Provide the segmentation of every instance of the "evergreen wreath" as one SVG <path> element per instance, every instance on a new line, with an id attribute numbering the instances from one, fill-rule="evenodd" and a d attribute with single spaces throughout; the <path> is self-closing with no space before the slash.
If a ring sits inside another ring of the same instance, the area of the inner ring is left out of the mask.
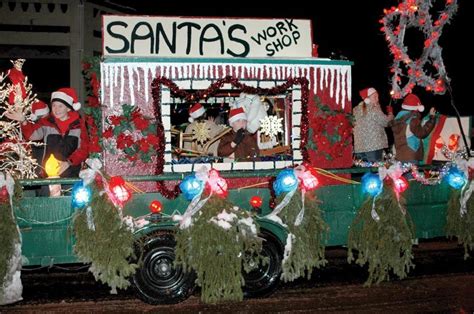
<path id="1" fill-rule="evenodd" d="M 92 217 L 87 217 L 87 208 L 77 212 L 74 218 L 74 228 L 76 243 L 74 248 L 77 255 L 82 262 L 91 264 L 89 269 L 93 274 L 96 279 L 110 286 L 112 293 L 116 293 L 116 288 L 125 289 L 130 285 L 128 278 L 133 275 L 137 268 L 137 264 L 130 262 L 134 257 L 134 237 L 132 232 L 122 220 L 120 212 L 111 202 L 105 192 L 99 192 L 98 187 L 93 185 L 92 200 L 90 206 L 92 210 Z M 91 223 L 95 226 L 91 229 Z"/>
<path id="2" fill-rule="evenodd" d="M 260 254 L 262 247 L 262 240 L 258 237 L 259 229 L 250 213 L 233 206 L 228 200 L 212 196 L 194 217 L 192 225 L 183 229 L 178 229 L 176 236 L 176 264 L 182 266 L 185 271 L 197 271 L 197 283 L 201 288 L 201 300 L 206 303 L 215 303 L 229 301 L 241 301 L 243 297 L 242 287 L 245 283 L 242 274 L 242 268 L 249 273 L 255 265 L 267 262 Z"/>
<path id="3" fill-rule="evenodd" d="M 325 258 L 325 241 L 329 228 L 324 220 L 316 198 L 314 192 L 309 192 L 305 193 L 305 211 L 303 221 L 298 225 L 294 224 L 302 208 L 302 193 L 300 189 L 292 198 L 288 205 L 283 208 L 281 214 L 282 221 L 288 226 L 288 232 L 284 258 L 282 264 L 282 273 L 281 277 L 285 282 L 292 281 L 298 278 L 306 276 L 310 280 L 314 267 L 319 268 L 326 265 L 327 261 Z"/>
<path id="4" fill-rule="evenodd" d="M 351 144 L 352 140 L 352 130 L 354 119 L 352 114 L 342 111 L 344 110 L 333 109 L 329 106 L 322 103 L 319 97 L 315 96 L 315 106 L 317 107 L 310 119 L 312 127 L 308 131 L 308 148 L 324 155 L 327 160 L 332 160 L 333 158 L 342 156 L 343 148 Z"/>
<path id="5" fill-rule="evenodd" d="M 447 236 L 451 238 L 453 237 L 457 237 L 458 243 L 463 245 L 465 253 L 463 258 L 466 259 L 470 257 L 469 251 L 474 251 L 474 197 L 472 196 L 467 200 L 466 213 L 461 213 L 460 208 L 460 198 L 461 194 L 459 190 L 452 189 L 451 197 L 448 203 L 447 213 L 446 232 Z"/>
<path id="6" fill-rule="evenodd" d="M 370 197 L 364 202 L 359 210 L 357 215 L 350 228 L 348 238 L 348 263 L 354 262 L 362 266 L 368 264 L 369 275 L 365 285 L 369 286 L 373 283 L 377 284 L 390 278 L 390 272 L 392 272 L 401 279 L 406 277 L 411 268 L 414 268 L 412 249 L 413 239 L 415 234 L 414 225 L 408 213 L 401 212 L 405 207 L 405 201 L 401 195 L 398 201 L 395 191 L 390 187 L 385 186 L 380 196 Z M 379 222 L 373 219 L 371 213 L 373 206 L 380 218 Z M 354 251 L 357 251 L 357 258 L 354 257 Z"/>

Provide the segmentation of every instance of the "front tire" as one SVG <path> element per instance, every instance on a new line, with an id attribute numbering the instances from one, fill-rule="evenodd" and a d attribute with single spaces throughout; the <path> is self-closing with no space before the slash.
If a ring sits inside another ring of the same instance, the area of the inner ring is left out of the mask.
<path id="1" fill-rule="evenodd" d="M 192 293 L 195 287 L 195 282 L 196 276 L 194 272 L 186 272 L 180 267 L 174 267 L 176 242 L 172 233 L 168 232 L 158 232 L 148 236 L 149 240 L 146 241 L 142 252 L 142 264 L 133 277 L 133 282 L 139 298 L 145 302 L 151 304 L 169 304 L 178 303 L 188 298 Z"/>
<path id="2" fill-rule="evenodd" d="M 282 269 L 283 246 L 280 241 L 272 234 L 264 230 L 260 236 L 263 239 L 261 255 L 264 257 L 268 257 L 268 263 L 264 265 L 260 264 L 253 270 L 248 273 L 243 270 L 243 276 L 245 281 L 245 285 L 243 288 L 244 296 L 249 298 L 262 297 L 269 295 L 279 286 Z"/>

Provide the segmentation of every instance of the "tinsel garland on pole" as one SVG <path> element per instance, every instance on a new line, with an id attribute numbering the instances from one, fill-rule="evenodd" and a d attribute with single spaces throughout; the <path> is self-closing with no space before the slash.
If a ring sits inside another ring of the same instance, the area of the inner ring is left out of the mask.
<path id="1" fill-rule="evenodd" d="M 14 195 L 10 196 L 8 192 L 7 187 L 4 183 L 6 176 L 0 172 L 0 305 L 10 304 L 22 300 L 22 284 L 20 279 L 21 261 L 21 249 L 22 241 L 20 231 L 17 224 L 13 209 L 16 205 L 22 194 L 22 187 L 17 183 L 14 184 Z"/>
<path id="2" fill-rule="evenodd" d="M 323 219 L 321 211 L 318 205 L 318 201 L 313 193 L 307 193 L 303 196 L 301 189 L 292 198 L 288 205 L 283 208 L 280 215 L 283 221 L 288 227 L 288 234 L 282 266 L 282 273 L 281 278 L 287 282 L 305 276 L 309 279 L 311 278 L 312 270 L 324 266 L 328 262 L 325 258 L 325 236 L 330 229 Z M 302 209 L 302 196 L 304 199 L 304 217 L 300 224 L 295 223 Z"/>
<path id="3" fill-rule="evenodd" d="M 91 263 L 90 270 L 94 275 L 95 279 L 107 284 L 111 287 L 111 293 L 116 293 L 116 288 L 125 289 L 130 285 L 128 278 L 135 272 L 138 266 L 134 263 L 129 261 L 134 257 L 134 240 L 133 233 L 123 221 L 119 210 L 111 202 L 105 192 L 99 192 L 97 186 L 93 186 L 92 200 L 90 206 L 86 209 L 78 211 L 74 221 L 74 228 L 76 240 L 75 251 L 80 260 L 85 263 Z"/>
<path id="4" fill-rule="evenodd" d="M 390 273 L 393 273 L 401 279 L 406 277 L 411 268 L 414 268 L 412 251 L 413 239 L 415 235 L 414 226 L 409 215 L 405 210 L 405 201 L 400 194 L 398 200 L 396 193 L 393 188 L 385 187 L 380 195 L 375 197 L 371 196 L 364 202 L 359 210 L 357 215 L 350 228 L 348 238 L 348 262 L 354 261 L 361 266 L 368 264 L 369 275 L 365 285 L 377 284 L 390 278 Z M 377 214 L 377 219 L 373 218 L 373 209 Z M 354 255 L 354 251 L 357 252 L 357 259 Z"/>
<path id="5" fill-rule="evenodd" d="M 447 212 L 446 233 L 448 237 L 457 237 L 458 243 L 463 245 L 465 253 L 463 258 L 466 259 L 470 257 L 469 251 L 474 251 L 474 197 L 470 196 L 467 201 L 465 211 L 460 209 L 461 191 L 452 188 L 451 196 L 448 205 Z M 469 186 L 472 183 L 468 183 Z"/>
<path id="6" fill-rule="evenodd" d="M 265 262 L 260 254 L 262 247 L 262 241 L 258 236 L 258 227 L 250 213 L 233 206 L 228 200 L 212 196 L 194 217 L 190 227 L 177 229 L 176 238 L 176 264 L 181 266 L 187 271 L 195 271 L 197 275 L 197 283 L 201 288 L 201 300 L 206 303 L 215 303 L 229 301 L 241 301 L 243 297 L 242 287 L 245 283 L 242 274 L 242 268 L 248 272 L 252 270 L 252 265 L 258 265 Z"/>

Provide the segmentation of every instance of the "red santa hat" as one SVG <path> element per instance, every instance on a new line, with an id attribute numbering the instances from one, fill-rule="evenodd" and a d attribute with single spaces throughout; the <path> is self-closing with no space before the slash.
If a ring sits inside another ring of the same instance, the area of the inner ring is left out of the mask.
<path id="1" fill-rule="evenodd" d="M 76 91 L 72 88 L 61 88 L 51 94 L 51 102 L 58 101 L 62 103 L 72 110 L 77 111 L 81 108 L 81 105 L 78 99 Z"/>
<path id="2" fill-rule="evenodd" d="M 230 125 L 231 124 L 239 120 L 246 120 L 247 122 L 247 116 L 243 108 L 240 107 L 240 108 L 231 109 L 229 113 L 229 117 L 228 121 Z"/>
<path id="3" fill-rule="evenodd" d="M 368 104 L 370 102 L 368 98 L 372 95 L 377 92 L 375 88 L 371 87 L 367 88 L 366 88 L 359 91 L 360 96 L 365 103 Z"/>
<path id="4" fill-rule="evenodd" d="M 414 94 L 409 93 L 403 100 L 402 108 L 406 110 L 413 110 L 411 111 L 417 110 L 420 112 L 424 111 L 424 107 L 421 102 L 419 98 Z"/>
<path id="5" fill-rule="evenodd" d="M 49 108 L 47 104 L 42 101 L 37 99 L 32 105 L 31 109 L 31 113 L 30 117 L 32 120 L 36 120 L 48 114 L 49 112 Z"/>
<path id="6" fill-rule="evenodd" d="M 190 116 L 188 120 L 192 123 L 195 119 L 197 119 L 202 116 L 205 112 L 205 110 L 203 106 L 199 103 L 195 103 L 189 110 L 189 114 Z"/>

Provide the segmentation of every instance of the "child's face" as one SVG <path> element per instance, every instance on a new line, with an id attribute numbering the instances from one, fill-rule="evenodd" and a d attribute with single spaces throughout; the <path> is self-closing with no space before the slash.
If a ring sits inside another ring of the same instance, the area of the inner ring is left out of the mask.
<path id="1" fill-rule="evenodd" d="M 62 103 L 58 101 L 53 101 L 51 105 L 52 105 L 52 112 L 55 117 L 56 118 L 62 121 L 66 120 L 68 117 L 68 112 L 71 110 L 67 106 Z"/>
<path id="2" fill-rule="evenodd" d="M 245 129 L 247 125 L 247 121 L 242 119 L 239 119 L 231 124 L 232 129 L 233 127 L 234 132 L 239 130 L 240 129 Z"/>

